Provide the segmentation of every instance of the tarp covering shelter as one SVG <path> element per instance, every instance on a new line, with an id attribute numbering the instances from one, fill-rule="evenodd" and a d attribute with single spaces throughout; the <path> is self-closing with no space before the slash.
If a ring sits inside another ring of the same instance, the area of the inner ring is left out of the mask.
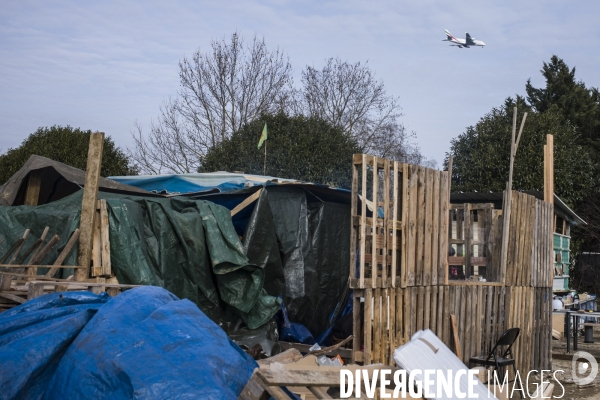
<path id="1" fill-rule="evenodd" d="M 249 261 L 231 222 L 229 210 L 211 202 L 180 198 L 129 197 L 110 193 L 99 193 L 99 197 L 107 199 L 110 233 L 111 264 L 119 283 L 162 286 L 179 297 L 189 299 L 195 303 L 210 317 L 217 320 L 226 313 L 238 314 L 251 329 L 267 322 L 279 308 L 277 300 L 263 293 L 264 271 L 262 266 L 252 265 Z M 60 234 L 60 241 L 44 262 L 51 265 L 79 223 L 82 198 L 82 190 L 58 201 L 35 207 L 28 206 L 0 207 L 0 237 L 7 238 L 0 246 L 0 254 L 4 254 L 8 248 L 27 228 L 32 229 L 24 247 L 30 246 L 48 225 L 51 229 L 49 236 Z M 65 261 L 64 265 L 76 265 L 76 249 Z M 57 277 L 64 278 L 73 270 L 62 269 Z"/>
<path id="2" fill-rule="evenodd" d="M 262 186 L 269 182 L 299 182 L 292 179 L 286 179 L 268 176 L 264 176 L 240 173 L 220 172 L 154 175 L 140 176 L 114 176 L 109 178 L 114 181 L 146 190 L 161 193 L 182 193 L 198 192 L 217 188 L 222 192 L 256 186 Z"/>
<path id="3" fill-rule="evenodd" d="M 32 155 L 19 171 L 0 187 L 0 206 L 20 205 L 24 203 L 29 174 L 33 171 L 41 171 L 41 183 L 38 204 L 44 204 L 61 199 L 81 189 L 85 184 L 85 171 L 76 168 L 41 156 Z M 100 178 L 99 185 L 99 191 L 135 195 L 155 196 L 154 194 L 142 189 L 127 185 L 105 178 Z"/>
<path id="4" fill-rule="evenodd" d="M 223 331 L 188 300 L 181 300 L 164 289 L 156 287 L 142 287 L 129 290 L 111 299 L 106 294 L 96 295 L 89 292 L 54 293 L 40 297 L 0 314 L 0 398 L 55 399 L 130 399 L 134 398 L 155 399 L 228 399 L 237 398 L 258 364 L 225 336 Z"/>
<path id="5" fill-rule="evenodd" d="M 243 235 L 243 246 L 250 263 L 260 266 L 265 272 L 265 289 L 270 295 L 282 297 L 287 309 L 290 320 L 305 325 L 315 338 L 329 326 L 330 318 L 338 303 L 343 304 L 343 294 L 348 285 L 348 275 L 350 235 L 350 208 L 351 196 L 349 192 L 310 184 L 265 185 L 256 203 L 244 209 L 232 218 L 238 234 Z M 232 209 L 260 188 L 250 188 L 243 190 L 197 197 Z"/>

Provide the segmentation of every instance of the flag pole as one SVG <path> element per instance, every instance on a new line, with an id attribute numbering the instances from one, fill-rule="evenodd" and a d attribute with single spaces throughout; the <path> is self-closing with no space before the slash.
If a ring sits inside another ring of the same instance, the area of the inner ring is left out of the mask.
<path id="1" fill-rule="evenodd" d="M 264 158 L 263 175 L 266 175 L 266 166 L 267 148 L 267 140 L 265 140 L 264 143 L 265 147 Z"/>

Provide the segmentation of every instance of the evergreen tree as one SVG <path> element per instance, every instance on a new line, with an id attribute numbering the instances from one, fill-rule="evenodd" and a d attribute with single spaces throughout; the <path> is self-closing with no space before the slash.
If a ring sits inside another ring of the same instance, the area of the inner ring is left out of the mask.
<path id="1" fill-rule="evenodd" d="M 263 174 L 264 148 L 258 149 L 257 147 L 265 122 L 268 128 L 266 174 L 275 176 L 349 188 L 351 184 L 352 154 L 360 152 L 357 144 L 340 129 L 320 118 L 300 116 L 291 117 L 283 113 L 272 115 L 265 115 L 245 125 L 231 136 L 209 150 L 198 170 L 200 172 L 227 171 L 241 171 L 252 174 Z"/>
<path id="2" fill-rule="evenodd" d="M 5 182 L 21 168 L 31 155 L 39 155 L 84 170 L 86 169 L 90 135 L 92 131 L 84 131 L 78 128 L 55 126 L 49 127 L 41 127 L 22 142 L 21 146 L 14 149 L 10 149 L 4 154 L 0 156 L 0 185 Z M 137 175 L 136 169 L 129 164 L 129 159 L 117 145 L 107 135 L 104 140 L 101 174 L 102 176 Z"/>

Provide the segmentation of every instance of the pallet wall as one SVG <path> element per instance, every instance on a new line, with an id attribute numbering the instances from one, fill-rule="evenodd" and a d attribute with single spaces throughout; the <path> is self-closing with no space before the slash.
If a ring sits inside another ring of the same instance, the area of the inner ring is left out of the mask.
<path id="1" fill-rule="evenodd" d="M 395 348 L 407 342 L 414 333 L 423 329 L 431 329 L 449 348 L 454 348 L 451 337 L 450 314 L 456 315 L 463 360 L 467 364 L 470 357 L 488 353 L 505 329 L 513 327 L 522 328 L 514 350 L 519 370 L 550 368 L 551 287 L 552 283 L 551 248 L 552 205 L 521 193 L 513 192 L 507 268 L 505 282 L 490 282 L 502 276 L 500 269 L 502 226 L 502 211 L 493 209 L 491 204 L 450 205 L 448 173 L 360 154 L 354 156 L 353 180 L 350 282 L 354 298 L 354 327 L 353 358 L 355 362 L 393 364 L 392 354 Z M 485 266 L 489 282 L 448 281 L 448 247 L 451 243 L 466 246 L 462 259 L 468 267 Z M 473 235 L 473 211 L 478 211 L 478 235 Z M 461 216 L 453 237 L 452 224 L 457 222 L 457 210 Z M 476 245 L 481 254 L 470 254 Z"/>

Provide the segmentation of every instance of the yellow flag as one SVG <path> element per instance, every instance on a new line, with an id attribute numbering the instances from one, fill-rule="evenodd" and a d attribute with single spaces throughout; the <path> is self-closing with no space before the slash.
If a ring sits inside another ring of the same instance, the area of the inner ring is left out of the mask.
<path id="1" fill-rule="evenodd" d="M 258 149 L 260 149 L 261 148 L 264 141 L 267 140 L 267 124 L 265 123 L 258 145 Z"/>

